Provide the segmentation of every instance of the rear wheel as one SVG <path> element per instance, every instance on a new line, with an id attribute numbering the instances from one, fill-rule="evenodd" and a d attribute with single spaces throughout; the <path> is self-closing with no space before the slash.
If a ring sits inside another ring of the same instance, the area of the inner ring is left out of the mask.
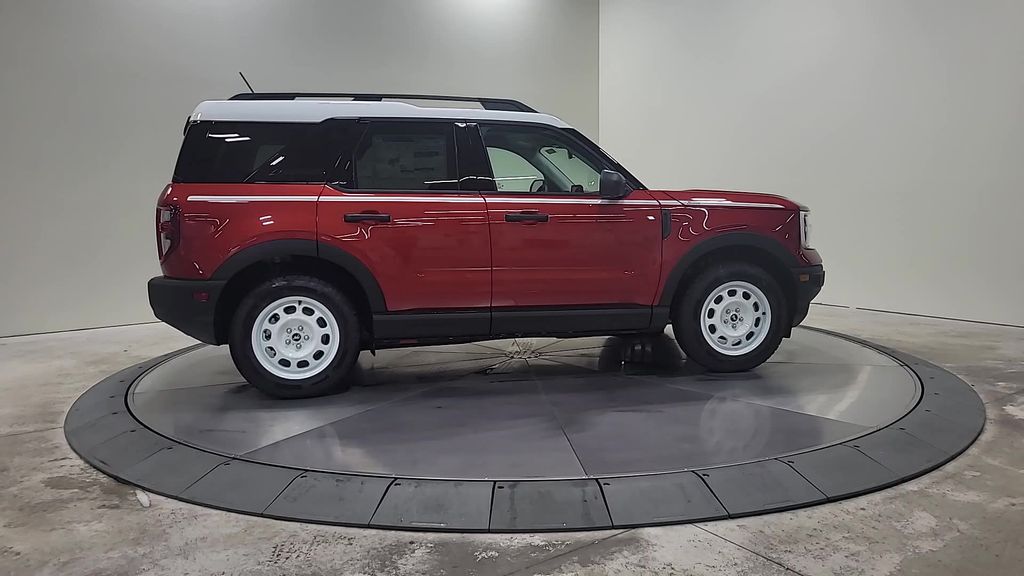
<path id="1" fill-rule="evenodd" d="M 712 266 L 701 272 L 677 299 L 672 313 L 673 329 L 677 340 L 687 357 L 710 370 L 718 372 L 733 372 L 751 369 L 763 363 L 775 352 L 781 342 L 789 313 L 781 290 L 772 276 L 760 267 L 740 262 L 730 262 Z"/>
<path id="2" fill-rule="evenodd" d="M 349 300 L 332 285 L 315 277 L 303 276 L 282 276 L 262 283 L 246 295 L 233 317 L 230 333 L 231 354 L 236 366 L 244 378 L 261 391 L 280 398 L 305 398 L 337 392 L 348 387 L 345 378 L 359 354 L 359 329 L 357 316 Z"/>

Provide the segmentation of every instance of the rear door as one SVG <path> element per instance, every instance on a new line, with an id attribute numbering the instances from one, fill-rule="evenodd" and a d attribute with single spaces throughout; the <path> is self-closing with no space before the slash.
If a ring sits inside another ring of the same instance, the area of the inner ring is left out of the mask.
<path id="1" fill-rule="evenodd" d="M 493 333 L 626 330 L 643 329 L 650 325 L 652 304 L 658 286 L 661 256 L 661 217 L 659 203 L 645 190 L 634 190 L 623 199 L 609 200 L 598 196 L 600 171 L 611 167 L 597 151 L 564 130 L 544 125 L 504 123 L 480 123 L 479 128 L 495 187 L 483 192 L 487 205 L 493 267 L 492 326 Z"/>
<path id="2" fill-rule="evenodd" d="M 370 270 L 382 290 L 388 312 L 374 316 L 374 328 L 377 339 L 480 335 L 489 334 L 491 285 L 490 252 L 486 205 L 478 191 L 461 191 L 453 121 L 409 120 L 371 120 L 357 123 L 362 133 L 353 149 L 343 154 L 318 203 L 318 240 L 355 256 Z"/>

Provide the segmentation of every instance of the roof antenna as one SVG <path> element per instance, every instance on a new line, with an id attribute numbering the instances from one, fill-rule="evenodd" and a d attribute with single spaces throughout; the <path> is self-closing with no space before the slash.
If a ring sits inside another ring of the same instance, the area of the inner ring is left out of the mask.
<path id="1" fill-rule="evenodd" d="M 240 70 L 239 74 L 245 84 L 250 91 L 250 93 L 255 93 L 255 92 L 250 84 L 244 75 Z"/>

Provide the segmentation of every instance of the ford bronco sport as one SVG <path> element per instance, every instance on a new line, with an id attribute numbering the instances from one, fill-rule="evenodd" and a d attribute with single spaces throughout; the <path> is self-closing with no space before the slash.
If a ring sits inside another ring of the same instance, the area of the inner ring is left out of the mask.
<path id="1" fill-rule="evenodd" d="M 341 390 L 360 350 L 526 336 L 564 337 L 662 332 L 669 323 L 686 357 L 713 372 L 748 370 L 764 363 L 803 318 L 825 279 L 820 257 L 808 242 L 807 208 L 779 196 L 706 190 L 651 190 L 585 136 L 554 116 L 538 113 L 516 100 L 373 94 L 255 93 L 199 104 L 188 120 L 172 181 L 159 197 L 156 213 L 157 246 L 163 275 L 149 280 L 149 299 L 157 318 L 210 345 L 226 343 L 241 374 L 254 386 L 277 397 L 308 397 Z M 465 108 L 411 105 L 425 100 L 473 103 Z"/>

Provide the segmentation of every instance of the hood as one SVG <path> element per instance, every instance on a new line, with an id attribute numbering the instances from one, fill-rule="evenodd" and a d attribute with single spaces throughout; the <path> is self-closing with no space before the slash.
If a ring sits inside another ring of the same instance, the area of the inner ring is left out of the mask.
<path id="1" fill-rule="evenodd" d="M 807 210 L 806 206 L 779 195 L 750 192 L 702 189 L 690 189 L 686 190 L 650 190 L 650 192 L 663 202 L 674 200 L 692 205 L 731 207 L 766 208 L 793 210 Z"/>

